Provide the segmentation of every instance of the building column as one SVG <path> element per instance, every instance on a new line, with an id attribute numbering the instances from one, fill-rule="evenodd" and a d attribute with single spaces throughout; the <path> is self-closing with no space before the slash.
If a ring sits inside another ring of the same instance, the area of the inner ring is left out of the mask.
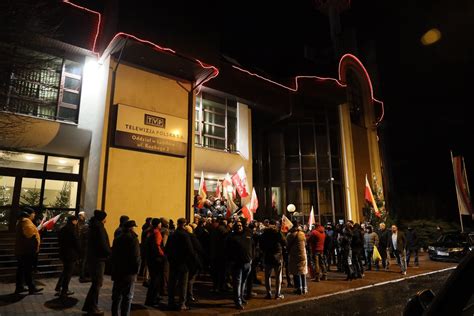
<path id="1" fill-rule="evenodd" d="M 347 220 L 352 220 L 355 222 L 359 222 L 360 218 L 358 207 L 357 186 L 356 179 L 354 155 L 352 139 L 351 123 L 349 107 L 349 104 L 347 103 L 339 105 L 339 112 L 341 135 L 341 140 L 342 158 L 344 178 L 344 192 L 346 208 L 345 212 Z"/>

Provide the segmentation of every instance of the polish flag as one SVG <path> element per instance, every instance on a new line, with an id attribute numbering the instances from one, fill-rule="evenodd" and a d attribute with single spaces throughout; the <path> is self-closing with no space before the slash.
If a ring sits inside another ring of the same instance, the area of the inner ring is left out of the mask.
<path id="1" fill-rule="evenodd" d="M 52 218 L 45 222 L 40 223 L 40 225 L 36 228 L 39 230 L 43 229 L 47 230 L 51 230 L 55 227 L 54 226 L 60 217 L 60 215 L 56 215 L 56 216 Z"/>
<path id="2" fill-rule="evenodd" d="M 221 184 L 219 180 L 217 180 L 217 182 L 215 196 L 216 199 L 221 199 Z"/>
<path id="3" fill-rule="evenodd" d="M 202 170 L 201 176 L 199 189 L 198 193 L 202 198 L 202 202 L 204 202 L 207 198 L 207 190 L 204 177 L 203 171 Z"/>
<path id="4" fill-rule="evenodd" d="M 224 198 L 229 199 L 229 195 L 230 196 L 232 197 L 234 188 L 233 190 L 232 181 L 230 175 L 227 173 L 222 183 L 222 186 Z"/>
<path id="5" fill-rule="evenodd" d="M 377 206 L 367 177 L 367 173 L 365 179 L 365 200 L 369 203 L 371 204 L 374 209 L 375 214 L 377 217 L 381 217 L 381 214 Z"/>
<path id="6" fill-rule="evenodd" d="M 253 221 L 253 211 L 252 213 L 249 209 L 250 204 L 245 206 L 241 209 L 241 210 L 243 217 L 244 217 L 249 221 L 247 222 Z"/>
<path id="7" fill-rule="evenodd" d="M 251 200 L 249 206 L 249 210 L 254 213 L 256 213 L 256 211 L 259 205 L 258 203 L 258 199 L 256 193 L 255 188 L 253 188 L 252 193 Z"/>
<path id="8" fill-rule="evenodd" d="M 313 206 L 312 206 L 309 217 L 308 226 L 308 227 L 310 231 L 312 227 L 315 223 L 315 219 L 314 210 Z"/>
<path id="9" fill-rule="evenodd" d="M 242 166 L 237 172 L 236 174 L 232 176 L 232 181 L 240 197 L 243 198 L 249 196 L 248 184 L 246 175 L 244 167 Z"/>
<path id="10" fill-rule="evenodd" d="M 293 226 L 293 225 L 289 219 L 284 215 L 282 215 L 281 231 L 284 232 L 288 232 Z"/>

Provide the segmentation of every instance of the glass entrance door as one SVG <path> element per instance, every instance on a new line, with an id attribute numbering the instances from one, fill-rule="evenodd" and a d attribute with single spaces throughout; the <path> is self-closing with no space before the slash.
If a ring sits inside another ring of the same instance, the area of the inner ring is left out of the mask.
<path id="1" fill-rule="evenodd" d="M 8 231 L 10 228 L 10 220 L 12 220 L 13 215 L 14 205 L 13 200 L 14 202 L 15 184 L 15 177 L 5 176 L 0 176 L 0 231 Z"/>

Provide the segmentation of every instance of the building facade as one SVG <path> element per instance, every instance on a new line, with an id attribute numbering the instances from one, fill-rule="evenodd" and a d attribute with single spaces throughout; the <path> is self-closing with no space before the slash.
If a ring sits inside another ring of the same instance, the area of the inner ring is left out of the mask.
<path id="1" fill-rule="evenodd" d="M 17 208 L 25 204 L 46 212 L 48 216 L 84 210 L 90 215 L 94 209 L 106 210 L 109 216 L 106 226 L 110 234 L 118 224 L 119 217 L 126 214 L 141 224 L 146 217 L 193 218 L 192 204 L 203 173 L 210 195 L 214 194 L 218 181 L 244 167 L 250 188 L 255 187 L 259 201 L 256 218 L 278 217 L 285 213 L 287 204 L 294 204 L 300 216 L 308 215 L 312 206 L 322 222 L 350 219 L 362 221 L 363 195 L 365 175 L 382 177 L 377 131 L 383 105 L 374 98 L 371 80 L 364 66 L 354 55 L 346 54 L 340 58 L 337 78 L 306 76 L 286 81 L 271 78 L 220 55 L 216 45 L 210 45 L 205 52 L 189 50 L 182 51 L 160 45 L 160 37 L 127 24 L 123 12 L 106 7 L 100 12 L 66 1 L 59 5 L 69 15 L 83 22 L 87 27 L 46 45 L 44 41 L 23 49 L 48 61 L 35 70 L 12 70 L 3 80 L 0 110 L 2 136 L 0 146 L 0 230 L 12 229 Z M 185 49 L 181 42 L 177 41 L 176 47 Z M 83 41 L 77 41 L 77 34 L 82 34 Z"/>

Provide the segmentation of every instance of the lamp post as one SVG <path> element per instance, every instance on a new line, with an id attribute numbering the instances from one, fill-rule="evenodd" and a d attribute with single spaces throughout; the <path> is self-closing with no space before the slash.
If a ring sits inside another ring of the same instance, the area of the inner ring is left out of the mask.
<path id="1" fill-rule="evenodd" d="M 293 204 L 288 204 L 287 209 L 287 210 L 290 214 L 290 220 L 293 221 L 293 217 L 292 219 L 293 214 L 296 210 L 296 206 Z"/>

